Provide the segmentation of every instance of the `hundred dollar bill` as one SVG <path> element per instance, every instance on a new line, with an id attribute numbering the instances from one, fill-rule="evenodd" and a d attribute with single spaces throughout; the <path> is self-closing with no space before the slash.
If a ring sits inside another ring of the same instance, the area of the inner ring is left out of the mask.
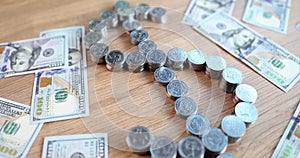
<path id="1" fill-rule="evenodd" d="M 42 158 L 108 158 L 108 142 L 107 133 L 97 133 L 93 134 L 87 134 L 73 135 L 59 136 L 55 136 L 45 137 L 44 142 L 43 149 Z"/>
<path id="2" fill-rule="evenodd" d="M 60 36 L 32 39 L 20 41 L 5 43 L 0 44 L 0 78 L 4 78 L 6 77 L 27 74 L 36 72 L 40 71 L 57 69 L 64 68 L 67 64 L 68 59 L 67 53 L 68 49 L 67 44 L 68 38 L 64 35 L 60 35 Z"/>
<path id="3" fill-rule="evenodd" d="M 255 25 L 268 29 L 284 33 L 286 33 L 287 30 L 290 11 L 290 0 L 248 0 L 248 1 L 243 17 L 243 21 L 247 22 L 251 24 Z"/>
<path id="4" fill-rule="evenodd" d="M 69 50 L 68 55 L 69 63 L 69 67 L 64 69 L 40 72 L 36 73 L 34 83 L 34 88 L 33 88 L 31 117 L 30 118 L 33 123 L 48 122 L 70 119 L 74 118 L 85 117 L 89 115 L 88 87 L 87 72 L 87 68 L 85 46 L 83 42 L 83 37 L 85 32 L 83 27 L 71 27 L 69 28 L 59 29 L 42 32 L 41 35 L 43 37 L 53 36 L 61 34 L 67 34 L 69 41 Z"/>
<path id="5" fill-rule="evenodd" d="M 231 14 L 234 7 L 235 1 L 236 0 L 191 0 L 189 5 L 182 20 L 182 23 L 185 24 L 193 26 L 194 25 L 207 17 L 212 14 L 218 11 L 223 11 L 229 14 Z"/>
<path id="6" fill-rule="evenodd" d="M 257 72 L 264 77 L 284 91 L 286 92 L 299 80 L 300 76 L 300 59 L 294 55 L 272 41 L 260 35 L 249 28 L 245 26 L 240 22 L 231 16 L 227 14 L 222 12 L 218 12 L 205 19 L 202 23 L 197 26 L 193 28 L 226 50 L 234 56 L 238 58 Z"/>
<path id="7" fill-rule="evenodd" d="M 22 104 L 9 100 L 0 97 L 0 157 L 11 158 L 25 158 L 38 134 L 43 124 L 30 124 L 29 117 L 30 106 Z"/>
<path id="8" fill-rule="evenodd" d="M 300 102 L 287 127 L 278 144 L 273 154 L 272 153 L 272 158 L 299 158 L 300 156 Z"/>

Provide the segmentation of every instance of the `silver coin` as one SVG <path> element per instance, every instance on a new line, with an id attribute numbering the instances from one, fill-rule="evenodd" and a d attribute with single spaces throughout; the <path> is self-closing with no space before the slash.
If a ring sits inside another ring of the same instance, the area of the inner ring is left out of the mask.
<path id="1" fill-rule="evenodd" d="M 103 21 L 99 22 L 101 23 L 96 24 L 94 28 L 94 32 L 98 32 L 101 33 L 102 37 L 106 37 L 108 34 L 108 29 L 107 24 Z"/>
<path id="2" fill-rule="evenodd" d="M 182 70 L 184 66 L 184 62 L 186 61 L 187 57 L 187 53 L 181 48 L 173 48 L 169 50 L 167 54 L 167 65 L 173 69 L 176 70 Z"/>
<path id="3" fill-rule="evenodd" d="M 44 50 L 43 53 L 44 58 L 45 57 L 49 57 L 53 55 L 54 53 L 54 49 L 52 48 L 48 48 Z"/>
<path id="4" fill-rule="evenodd" d="M 126 140 L 127 144 L 132 151 L 140 154 L 144 154 L 146 152 L 150 150 L 150 146 L 152 143 L 154 139 L 154 137 L 149 129 L 143 126 L 137 126 L 132 128 L 131 128 L 128 134 L 127 135 Z"/>
<path id="5" fill-rule="evenodd" d="M 155 139 L 151 145 L 150 147 L 150 151 L 152 158 L 176 158 L 177 153 L 176 146 L 175 142 L 170 138 L 165 136 L 161 136 L 156 138 Z"/>
<path id="6" fill-rule="evenodd" d="M 154 73 L 154 77 L 156 81 L 164 85 L 168 84 L 170 81 L 174 80 L 176 76 L 174 71 L 166 67 L 161 67 L 157 69 L 156 69 Z"/>
<path id="7" fill-rule="evenodd" d="M 235 68 L 234 68 L 228 67 L 230 68 L 225 68 L 222 73 L 222 77 L 219 81 L 219 87 L 225 91 L 229 93 L 232 93 L 238 85 L 242 82 L 243 78 L 243 75 L 241 71 Z"/>
<path id="8" fill-rule="evenodd" d="M 235 116 L 231 115 L 227 116 L 226 116 L 222 119 L 221 126 L 221 127 L 224 132 L 228 137 L 228 142 L 230 143 L 234 143 L 236 142 L 245 134 L 246 130 L 246 126 L 244 122 L 239 118 Z"/>
<path id="9" fill-rule="evenodd" d="M 120 21 L 133 20 L 134 20 L 135 13 L 135 9 L 133 8 L 120 8 L 118 9 L 119 19 Z"/>
<path id="10" fill-rule="evenodd" d="M 149 15 L 150 13 L 151 20 L 152 22 L 161 23 L 166 23 L 168 19 L 167 13 L 166 9 L 159 7 L 153 7 L 155 8 L 151 9 Z"/>
<path id="11" fill-rule="evenodd" d="M 118 1 L 114 3 L 114 10 L 117 11 L 118 11 L 118 9 L 126 8 L 130 8 L 130 3 L 126 1 L 120 0 L 118 0 Z"/>
<path id="12" fill-rule="evenodd" d="M 133 31 L 136 30 L 141 30 L 142 28 L 142 24 L 139 22 L 135 20 L 127 20 L 123 22 L 122 26 L 128 34 Z"/>
<path id="13" fill-rule="evenodd" d="M 149 39 L 149 35 L 148 32 L 147 32 L 143 30 L 137 30 L 133 31 L 130 33 L 131 41 L 132 44 L 137 45 L 141 42 Z"/>
<path id="14" fill-rule="evenodd" d="M 100 14 L 100 18 L 101 20 L 106 22 L 107 26 L 110 28 L 114 28 L 118 26 L 118 17 L 117 13 L 112 10 L 107 10 L 101 13 Z"/>
<path id="15" fill-rule="evenodd" d="M 135 19 L 140 20 L 148 20 L 148 15 L 150 8 L 150 6 L 149 5 L 144 3 L 139 3 L 141 4 L 137 4 L 135 7 L 135 14 L 136 12 L 135 17 Z"/>
<path id="16" fill-rule="evenodd" d="M 146 61 L 146 58 L 144 54 L 139 52 L 133 52 L 129 53 L 126 59 L 126 63 L 128 67 L 128 70 L 132 72 L 140 72 L 144 70 L 144 65 Z"/>
<path id="17" fill-rule="evenodd" d="M 182 81 L 178 80 L 172 80 L 172 82 L 171 80 L 167 86 L 167 95 L 172 99 L 176 99 L 181 97 L 187 94 L 188 90 L 188 87 L 186 83 Z"/>
<path id="18" fill-rule="evenodd" d="M 150 40 L 145 40 L 147 41 L 143 41 L 139 43 L 138 48 L 139 52 L 147 54 L 156 50 L 157 49 L 157 45 L 155 44 L 156 43 Z"/>
<path id="19" fill-rule="evenodd" d="M 204 116 L 200 114 L 194 114 L 189 116 L 186 121 L 186 126 L 188 133 L 192 134 L 193 135 L 199 136 L 201 137 L 209 132 L 210 128 L 210 123 L 208 119 Z"/>
<path id="20" fill-rule="evenodd" d="M 192 136 L 187 136 L 179 141 L 178 148 L 178 152 L 180 156 L 180 157 L 185 158 L 203 158 L 205 150 L 203 145 L 201 141 L 198 137 Z"/>
<path id="21" fill-rule="evenodd" d="M 222 57 L 218 56 L 208 56 L 206 59 L 206 73 L 208 76 L 209 77 L 213 79 L 219 79 L 223 70 L 225 69 L 227 64 L 226 65 L 226 61 Z"/>
<path id="22" fill-rule="evenodd" d="M 98 31 L 94 31 L 96 25 L 100 23 L 102 21 L 98 20 L 92 20 L 90 21 L 89 21 L 88 25 L 90 32 L 96 32 Z"/>
<path id="23" fill-rule="evenodd" d="M 197 104 L 193 99 L 189 97 L 184 96 L 182 97 L 181 97 L 176 100 L 174 105 L 175 109 L 175 110 L 177 114 L 178 115 L 184 118 L 190 117 L 189 116 L 197 113 L 198 108 Z"/>
<path id="24" fill-rule="evenodd" d="M 207 149 L 206 152 L 211 152 L 213 154 L 217 154 L 215 155 L 222 153 L 226 150 L 228 142 L 228 137 L 218 128 L 212 128 L 207 134 L 202 137 L 202 141 L 205 148 Z"/>
<path id="25" fill-rule="evenodd" d="M 90 48 L 91 45 L 97 43 L 101 43 L 103 40 L 102 36 L 101 35 L 101 34 L 94 32 L 90 32 L 86 34 L 84 38 L 85 39 L 86 47 L 86 48 Z"/>
<path id="26" fill-rule="evenodd" d="M 91 57 L 92 61 L 97 63 L 100 64 L 105 62 L 105 57 L 108 52 L 109 52 L 109 48 L 106 44 L 102 43 L 95 43 L 97 44 L 92 44 L 89 50 L 90 52 Z"/>
<path id="27" fill-rule="evenodd" d="M 161 50 L 155 50 L 155 51 L 147 53 L 146 58 L 149 65 L 150 70 L 152 70 L 153 71 L 162 66 L 165 64 L 167 57 L 165 53 Z"/>
<path id="28" fill-rule="evenodd" d="M 247 124 L 251 124 L 253 123 L 257 120 L 258 116 L 258 111 L 257 109 L 253 104 L 244 102 L 239 102 L 241 103 L 238 103 L 235 107 L 234 111 L 236 116 L 246 123 L 247 126 Z"/>
<path id="29" fill-rule="evenodd" d="M 204 69 L 204 66 L 206 61 L 206 57 L 207 57 L 205 53 L 204 53 L 199 50 L 193 50 L 189 52 L 188 55 L 188 60 L 189 62 L 192 66 L 195 71 L 200 71 Z"/>
<path id="30" fill-rule="evenodd" d="M 224 153 L 223 153 L 217 156 L 217 158 L 236 158 L 233 154 L 226 152 Z"/>
<path id="31" fill-rule="evenodd" d="M 237 86 L 234 92 L 233 97 L 233 101 L 235 104 L 239 102 L 244 102 L 253 103 L 251 104 L 255 103 L 256 100 L 258 96 L 258 94 L 256 90 L 253 86 L 246 84 L 241 84 Z"/>
<path id="32" fill-rule="evenodd" d="M 124 55 L 121 51 L 117 50 L 113 50 L 109 52 L 105 57 L 106 64 L 106 68 L 111 71 L 119 71 L 123 68 L 123 64 L 125 60 L 125 56 Z"/>

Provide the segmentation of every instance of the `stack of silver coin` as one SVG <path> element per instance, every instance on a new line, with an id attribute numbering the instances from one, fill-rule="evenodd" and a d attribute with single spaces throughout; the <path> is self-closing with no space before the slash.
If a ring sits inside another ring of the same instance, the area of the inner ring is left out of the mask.
<path id="1" fill-rule="evenodd" d="M 233 115 L 228 115 L 223 118 L 221 123 L 221 127 L 223 131 L 228 137 L 228 143 L 234 143 L 240 140 L 241 137 L 245 134 L 246 130 L 246 126 L 244 122 L 239 118 Z"/>
<path id="2" fill-rule="evenodd" d="M 131 32 L 130 35 L 131 39 L 131 43 L 135 45 L 138 45 L 140 42 L 145 41 L 149 39 L 149 35 L 148 32 L 147 32 L 143 30 L 135 30 Z"/>
<path id="3" fill-rule="evenodd" d="M 182 70 L 184 68 L 184 64 L 186 61 L 187 57 L 187 53 L 181 48 L 173 48 L 169 50 L 167 54 L 167 66 L 175 70 Z"/>
<path id="4" fill-rule="evenodd" d="M 226 152 L 224 153 L 223 153 L 217 156 L 217 158 L 236 158 L 233 154 Z"/>
<path id="5" fill-rule="evenodd" d="M 166 67 L 161 67 L 157 69 L 156 69 L 154 73 L 154 77 L 155 81 L 158 81 L 156 82 L 160 83 L 165 86 L 170 82 L 176 78 L 175 72 L 172 70 Z"/>
<path id="6" fill-rule="evenodd" d="M 104 21 L 96 20 L 91 20 L 88 25 L 90 32 L 96 32 L 101 34 L 103 36 L 101 37 L 106 37 L 108 34 L 108 28 L 105 22 Z"/>
<path id="7" fill-rule="evenodd" d="M 220 154 L 224 153 L 227 148 L 228 142 L 228 137 L 220 130 L 222 129 L 216 128 L 212 128 L 207 134 L 202 137 L 202 141 L 204 146 L 206 150 L 205 155 L 205 157 L 215 157 Z"/>
<path id="8" fill-rule="evenodd" d="M 109 48 L 106 44 L 102 43 L 95 43 L 97 44 L 92 44 L 89 50 L 90 52 L 91 57 L 92 61 L 98 64 L 106 63 L 105 62 L 105 57 L 108 53 L 109 52 Z"/>
<path id="9" fill-rule="evenodd" d="M 128 146 L 132 152 L 142 155 L 148 154 L 150 150 L 150 147 L 153 141 L 154 141 L 154 137 L 150 130 L 146 127 L 142 126 L 136 126 L 131 129 L 127 135 L 126 140 Z"/>
<path id="10" fill-rule="evenodd" d="M 127 34 L 129 34 L 133 31 L 136 30 L 140 30 L 142 29 L 142 25 L 139 21 L 135 20 L 126 20 L 125 22 L 124 20 L 122 26 Z"/>
<path id="11" fill-rule="evenodd" d="M 144 3 L 139 3 L 141 4 L 137 4 L 135 7 L 135 18 L 138 20 L 147 20 L 149 19 L 149 15 L 150 7 L 149 5 Z"/>
<path id="12" fill-rule="evenodd" d="M 135 14 L 135 9 L 133 8 L 119 8 L 117 12 L 118 12 L 119 17 L 119 21 L 122 22 L 128 20 L 130 21 L 134 20 Z"/>
<path id="13" fill-rule="evenodd" d="M 109 52 L 105 57 L 106 64 L 106 68 L 110 71 L 121 71 L 123 69 L 123 65 L 125 61 L 125 56 L 121 51 L 117 50 L 113 50 Z"/>
<path id="14" fill-rule="evenodd" d="M 180 157 L 183 158 L 203 158 L 204 156 L 205 150 L 203 145 L 201 141 L 198 137 L 192 136 L 187 136 L 180 140 L 178 144 L 178 152 Z"/>
<path id="15" fill-rule="evenodd" d="M 153 52 L 156 50 L 157 50 L 157 45 L 155 44 L 156 43 L 150 40 L 145 40 L 147 41 L 143 41 L 139 43 L 138 48 L 139 52 L 146 54 Z"/>
<path id="16" fill-rule="evenodd" d="M 155 71 L 158 68 L 164 65 L 166 61 L 167 57 L 165 53 L 161 50 L 157 50 L 159 49 L 156 50 L 152 52 L 148 52 L 146 56 L 147 61 L 149 68 L 151 71 Z"/>
<path id="17" fill-rule="evenodd" d="M 169 85 L 168 83 L 166 90 L 167 88 L 167 96 L 172 99 L 175 100 L 181 97 L 186 95 L 188 91 L 188 87 L 186 83 L 182 81 L 178 80 L 173 80 L 169 82 Z"/>
<path id="18" fill-rule="evenodd" d="M 115 2 L 113 6 L 114 11 L 118 11 L 119 9 L 130 8 L 130 3 L 127 1 L 121 0 L 119 0 Z"/>
<path id="19" fill-rule="evenodd" d="M 224 91 L 228 93 L 233 93 L 233 92 L 238 85 L 241 84 L 242 80 L 243 80 L 243 76 L 241 71 L 235 68 L 228 67 L 223 70 L 222 75 L 219 81 L 219 88 L 220 88 Z"/>
<path id="20" fill-rule="evenodd" d="M 190 64 L 195 71 L 201 71 L 205 69 L 206 57 L 207 57 L 205 53 L 204 53 L 199 50 L 193 50 L 188 53 L 188 60 Z"/>
<path id="21" fill-rule="evenodd" d="M 151 9 L 149 13 L 149 15 L 151 19 L 152 22 L 161 23 L 166 23 L 168 19 L 167 13 L 166 9 L 159 7 L 155 7 Z"/>
<path id="22" fill-rule="evenodd" d="M 119 26 L 118 14 L 115 11 L 111 10 L 107 10 L 99 14 L 101 20 L 105 22 L 109 28 L 115 28 Z"/>
<path id="23" fill-rule="evenodd" d="M 90 32 L 86 34 L 84 38 L 86 47 L 88 50 L 92 44 L 98 43 L 102 43 L 103 41 L 102 35 L 96 32 Z"/>
<path id="24" fill-rule="evenodd" d="M 206 59 L 206 69 L 205 74 L 209 77 L 213 79 L 219 79 L 221 75 L 223 70 L 225 69 L 227 64 L 226 65 L 226 61 L 222 57 L 218 56 L 208 56 Z"/>
<path id="25" fill-rule="evenodd" d="M 171 138 L 165 136 L 161 136 L 156 138 L 155 139 L 151 145 L 150 148 L 151 157 L 154 158 L 176 158 L 177 154 L 176 144 L 175 143 Z"/>
<path id="26" fill-rule="evenodd" d="M 198 110 L 198 106 L 196 102 L 191 98 L 189 97 L 184 96 L 179 98 L 175 101 L 174 107 L 177 115 L 183 118 L 186 118 L 190 116 L 190 115 L 194 115 L 196 114 Z"/>
<path id="27" fill-rule="evenodd" d="M 243 121 L 246 125 L 246 127 L 248 127 L 256 121 L 258 117 L 258 111 L 257 109 L 253 104 L 244 102 L 239 102 L 241 103 L 238 103 L 235 107 L 234 111 L 235 115 Z"/>
<path id="28" fill-rule="evenodd" d="M 256 90 L 253 86 L 246 84 L 241 84 L 237 86 L 233 94 L 233 95 L 232 99 L 234 104 L 236 104 L 240 102 L 244 102 L 253 103 L 251 104 L 255 103 L 258 96 L 258 94 Z"/>
<path id="29" fill-rule="evenodd" d="M 210 129 L 210 123 L 208 119 L 204 116 L 200 114 L 194 114 L 189 116 L 186 121 L 186 125 L 187 131 L 189 134 L 201 137 L 208 133 Z"/>
<path id="30" fill-rule="evenodd" d="M 130 72 L 142 72 L 144 69 L 144 65 L 146 61 L 146 57 L 145 54 L 138 52 L 132 52 L 128 54 L 126 60 L 127 67 Z"/>

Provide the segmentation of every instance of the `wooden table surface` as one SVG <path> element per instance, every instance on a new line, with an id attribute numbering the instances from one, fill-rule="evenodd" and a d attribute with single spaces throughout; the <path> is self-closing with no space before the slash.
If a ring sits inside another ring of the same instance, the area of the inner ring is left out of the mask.
<path id="1" fill-rule="evenodd" d="M 135 158 L 139 156 L 129 152 L 125 142 L 125 136 L 130 128 L 137 125 L 147 126 L 157 136 L 166 135 L 172 137 L 177 143 L 182 137 L 189 135 L 185 131 L 185 121 L 177 117 L 173 106 L 174 102 L 166 96 L 164 87 L 154 83 L 153 72 L 132 73 L 126 72 L 111 72 L 106 70 L 105 65 L 97 65 L 92 63 L 88 54 L 89 91 L 90 103 L 90 116 L 85 118 L 45 123 L 28 153 L 28 157 L 41 157 L 44 137 L 52 136 L 91 133 L 96 132 L 106 132 L 109 136 L 109 158 Z M 259 158 L 270 157 L 274 150 L 299 102 L 300 85 L 299 81 L 288 93 L 285 93 L 247 66 L 187 26 L 181 24 L 182 16 L 189 2 L 188 0 L 175 0 L 171 1 L 161 0 L 150 0 L 146 1 L 130 0 L 132 5 L 143 2 L 153 6 L 161 6 L 168 9 L 169 19 L 168 24 L 157 24 L 150 22 L 143 22 L 145 29 L 150 33 L 151 39 L 157 43 L 160 49 L 166 51 L 173 47 L 180 47 L 188 51 L 195 49 L 200 49 L 208 55 L 221 55 L 227 62 L 228 67 L 235 67 L 241 70 L 245 76 L 243 82 L 252 85 L 258 90 L 259 98 L 255 104 L 259 111 L 259 119 L 247 129 L 246 133 L 238 143 L 228 145 L 227 151 L 232 153 L 238 157 L 255 157 Z M 108 0 L 30 0 L 23 1 L 7 0 L 0 0 L 0 13 L 1 17 L 0 28 L 0 42 L 6 42 L 39 37 L 39 32 L 50 29 L 82 25 L 87 28 L 88 21 L 99 18 L 99 13 L 112 8 L 114 1 Z M 197 101 L 199 108 L 198 112 L 208 117 L 212 126 L 219 127 L 221 119 L 225 116 L 231 114 L 234 106 L 231 100 L 231 94 L 220 93 L 217 82 L 206 77 L 203 72 L 195 72 L 191 70 L 176 71 L 177 78 L 186 82 L 190 88 L 188 95 Z M 300 1 L 292 0 L 290 16 L 287 34 L 278 33 L 251 25 L 245 24 L 259 33 L 269 38 L 299 57 L 300 57 L 300 32 L 294 27 L 300 19 L 299 15 Z M 18 102 L 30 105 L 31 102 L 34 74 L 0 79 L 0 96 Z M 111 34 L 112 38 L 108 39 L 111 49 L 118 49 L 126 52 L 137 48 L 130 44 L 130 38 L 120 29 L 116 29 Z M 233 16 L 241 20 L 244 10 L 246 1 L 238 0 L 233 11 Z"/>

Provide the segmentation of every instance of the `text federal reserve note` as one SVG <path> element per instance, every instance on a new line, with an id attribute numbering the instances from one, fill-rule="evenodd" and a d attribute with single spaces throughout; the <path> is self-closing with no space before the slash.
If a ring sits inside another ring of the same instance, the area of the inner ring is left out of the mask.
<path id="1" fill-rule="evenodd" d="M 42 158 L 108 158 L 108 142 L 107 133 L 96 133 L 94 134 L 87 134 L 73 135 L 59 136 L 55 136 L 45 137 L 44 141 Z"/>
<path id="2" fill-rule="evenodd" d="M 31 120 L 33 123 L 57 121 L 88 116 L 89 114 L 88 88 L 86 55 L 85 48 L 83 43 L 84 27 L 71 27 L 69 28 L 59 29 L 42 32 L 41 35 L 43 37 L 53 36 L 61 34 L 67 34 L 69 41 L 69 50 L 68 55 L 69 63 L 69 67 L 64 69 L 40 72 L 36 73 L 35 77 L 32 100 Z"/>
<path id="3" fill-rule="evenodd" d="M 29 118 L 29 114 L 30 108 L 29 106 L 5 99 L 0 97 L 0 136 L 0 157 L 11 158 L 25 158 L 39 132 L 42 127 L 42 124 L 30 124 Z"/>
<path id="4" fill-rule="evenodd" d="M 268 29 L 284 33 L 286 33 L 287 30 L 290 11 L 290 0 L 248 0 L 248 1 L 243 17 L 243 21 L 247 22 L 254 25 L 262 27 Z"/>
<path id="5" fill-rule="evenodd" d="M 240 22 L 231 16 L 227 14 L 222 12 L 218 12 L 205 19 L 204 21 L 194 28 L 199 32 L 229 52 L 229 53 L 238 58 L 257 72 L 284 91 L 286 92 L 293 87 L 294 84 L 299 80 L 300 76 L 300 59 L 296 56 L 286 50 L 272 41 L 260 35 L 249 28 L 245 26 Z"/>

